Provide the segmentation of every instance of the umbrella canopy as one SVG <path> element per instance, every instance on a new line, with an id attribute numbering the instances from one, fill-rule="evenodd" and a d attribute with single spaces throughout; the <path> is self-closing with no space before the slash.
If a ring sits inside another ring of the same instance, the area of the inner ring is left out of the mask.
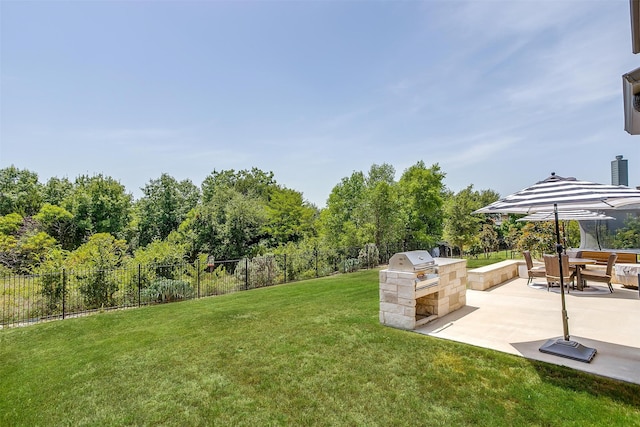
<path id="1" fill-rule="evenodd" d="M 605 220 L 614 220 L 615 218 L 604 214 L 588 210 L 558 210 L 558 220 L 567 221 L 573 220 L 582 221 Z M 555 221 L 555 214 L 553 211 L 547 212 L 539 212 L 533 213 L 517 220 L 518 221 Z"/>
<path id="2" fill-rule="evenodd" d="M 526 214 L 545 211 L 549 212 L 554 210 L 554 206 L 561 206 L 563 210 L 576 210 L 585 209 L 590 210 L 613 209 L 631 205 L 640 205 L 640 190 L 624 186 L 618 186 L 602 184 L 578 180 L 572 177 L 566 178 L 558 176 L 552 173 L 550 177 L 518 192 L 514 193 L 476 211 L 473 213 L 503 213 Z"/>
<path id="3" fill-rule="evenodd" d="M 505 213 L 524 214 L 553 211 L 554 215 L 558 257 L 560 269 L 560 280 L 564 339 L 551 339 L 541 347 L 540 351 L 574 359 L 589 363 L 596 353 L 595 349 L 589 348 L 570 340 L 565 299 L 561 255 L 563 249 L 560 243 L 559 218 L 559 206 L 564 210 L 590 210 L 613 209 L 635 205 L 640 206 L 640 190 L 627 187 L 601 184 L 569 178 L 564 178 L 552 173 L 550 177 L 518 192 L 514 193 L 473 212 L 476 213 Z"/>

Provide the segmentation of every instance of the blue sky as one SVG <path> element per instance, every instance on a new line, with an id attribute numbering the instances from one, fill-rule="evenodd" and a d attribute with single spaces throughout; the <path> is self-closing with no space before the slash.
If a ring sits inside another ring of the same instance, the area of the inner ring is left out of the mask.
<path id="1" fill-rule="evenodd" d="M 640 185 L 640 136 L 630 136 L 624 131 L 621 75 L 640 66 L 640 56 L 631 53 L 629 1 L 625 0 L 581 1 L 195 1 L 0 1 L 0 168 L 12 165 L 37 172 L 42 183 L 52 176 L 73 178 L 101 173 L 118 179 L 137 199 L 143 186 L 164 173 L 199 184 L 214 170 L 258 168 L 273 172 L 279 184 L 302 192 L 306 199 L 322 208 L 333 187 L 354 171 L 366 171 L 374 164 L 391 163 L 398 175 L 421 159 L 429 166 L 437 162 L 446 174 L 445 185 L 456 193 L 470 184 L 506 195 L 546 178 L 551 172 L 609 184 L 611 162 L 619 153 L 629 160 L 629 185 Z"/>

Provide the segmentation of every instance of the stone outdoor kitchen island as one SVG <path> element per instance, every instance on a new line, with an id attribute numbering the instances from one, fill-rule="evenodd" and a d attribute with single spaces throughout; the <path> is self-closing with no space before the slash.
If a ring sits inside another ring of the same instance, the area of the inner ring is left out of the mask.
<path id="1" fill-rule="evenodd" d="M 379 272 L 380 310 L 380 322 L 385 325 L 402 329 L 411 330 L 461 308 L 466 305 L 466 289 L 467 283 L 466 260 L 449 258 L 432 258 L 427 251 L 413 251 L 395 254 L 390 260 L 388 268 Z"/>

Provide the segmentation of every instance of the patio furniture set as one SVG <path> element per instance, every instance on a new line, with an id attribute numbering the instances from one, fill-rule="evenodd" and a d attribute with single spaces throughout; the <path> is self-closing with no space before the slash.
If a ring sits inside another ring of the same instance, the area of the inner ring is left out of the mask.
<path id="1" fill-rule="evenodd" d="M 598 260 L 590 258 L 574 257 L 564 254 L 560 255 L 562 264 L 558 260 L 558 255 L 543 254 L 544 266 L 535 266 L 529 251 L 524 251 L 523 254 L 526 262 L 528 274 L 528 285 L 535 278 L 546 278 L 548 290 L 551 286 L 560 286 L 561 283 L 567 284 L 567 290 L 569 290 L 568 284 L 571 283 L 574 289 L 583 290 L 588 281 L 599 282 L 607 284 L 611 293 L 613 293 L 613 288 L 611 283 L 613 275 L 613 269 L 617 259 L 618 255 L 612 252 L 608 254 L 605 269 L 597 268 L 589 268 L 586 266 L 598 264 Z"/>

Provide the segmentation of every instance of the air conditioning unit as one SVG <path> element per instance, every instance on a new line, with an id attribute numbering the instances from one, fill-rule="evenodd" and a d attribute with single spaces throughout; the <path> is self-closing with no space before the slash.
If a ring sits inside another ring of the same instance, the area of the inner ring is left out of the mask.
<path id="1" fill-rule="evenodd" d="M 623 82 L 624 121 L 625 131 L 632 135 L 640 135 L 640 67 L 622 76 Z"/>

